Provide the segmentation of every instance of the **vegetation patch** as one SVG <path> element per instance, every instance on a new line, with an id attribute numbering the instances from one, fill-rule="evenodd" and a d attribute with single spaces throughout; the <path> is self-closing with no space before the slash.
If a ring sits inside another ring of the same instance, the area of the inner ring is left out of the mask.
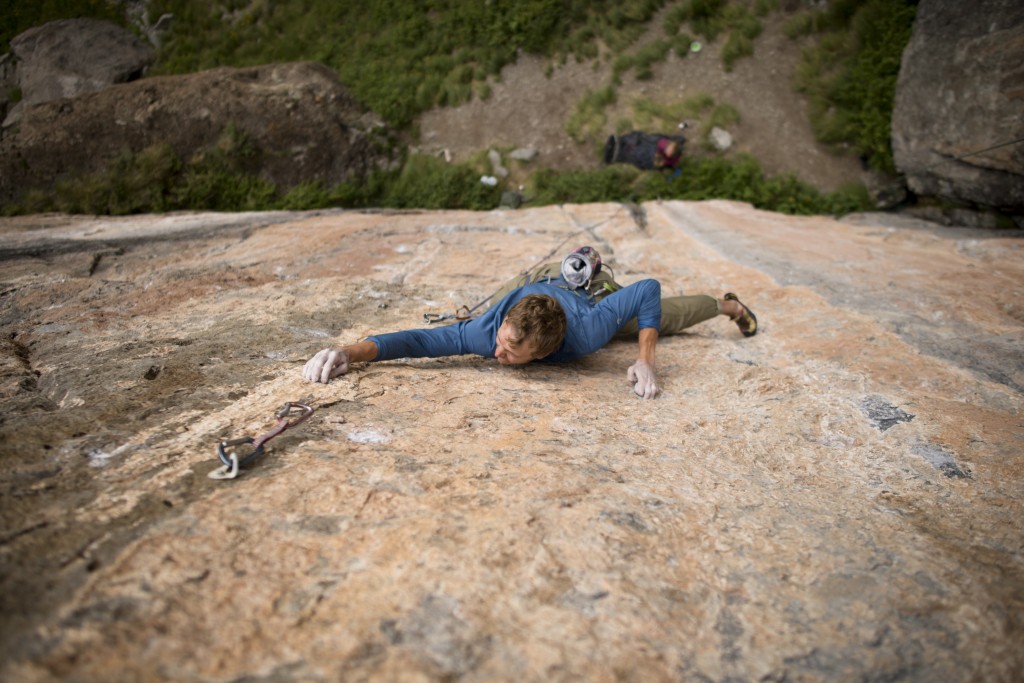
<path id="1" fill-rule="evenodd" d="M 692 126 L 697 136 L 704 139 L 713 127 L 727 128 L 740 122 L 740 115 L 734 107 L 726 103 L 716 103 L 712 96 L 705 94 L 700 94 L 684 100 L 668 103 L 663 103 L 647 98 L 639 98 L 633 101 L 634 128 L 643 130 L 674 131 L 680 122 L 686 122 Z"/>
<path id="2" fill-rule="evenodd" d="M 790 175 L 770 178 L 765 176 L 758 162 L 750 156 L 742 156 L 736 160 L 684 158 L 679 176 L 636 169 L 630 166 L 616 165 L 592 171 L 540 172 L 535 176 L 531 190 L 534 194 L 532 201 L 538 204 L 581 202 L 629 201 L 634 202 L 675 199 L 683 200 L 726 199 L 748 202 L 757 208 L 791 214 L 825 214 L 840 215 L 870 208 L 871 202 L 866 190 L 859 184 L 834 193 L 822 193 Z"/>
<path id="3" fill-rule="evenodd" d="M 574 141 L 581 143 L 594 140 L 603 136 L 607 129 L 607 116 L 606 109 L 617 101 L 617 96 L 614 89 L 609 86 L 598 90 L 588 93 L 577 105 L 566 126 L 567 132 Z"/>
<path id="4" fill-rule="evenodd" d="M 237 134 L 227 131 L 220 144 L 183 162 L 168 145 L 154 145 L 134 155 L 126 151 L 111 162 L 105 172 L 61 180 L 52 192 L 29 192 L 19 204 L 5 207 L 5 214 L 52 212 L 119 215 L 187 210 L 308 210 L 332 207 L 450 210 L 490 210 L 498 207 L 504 188 L 481 183 L 481 163 L 450 164 L 434 156 L 412 155 L 398 172 L 377 171 L 364 178 L 328 187 L 318 181 L 281 189 L 245 170 L 245 145 L 223 144 Z M 767 178 L 756 160 L 743 155 L 737 160 L 684 158 L 679 176 L 616 165 L 585 171 L 558 171 L 543 169 L 522 178 L 527 205 L 676 199 L 693 200 L 724 198 L 748 202 L 759 208 L 793 214 L 841 214 L 871 208 L 870 199 L 861 185 L 826 195 L 790 176 Z"/>
<path id="5" fill-rule="evenodd" d="M 394 127 L 411 129 L 417 115 L 433 107 L 488 98 L 505 65 L 514 62 L 520 51 L 548 56 L 552 60 L 611 61 L 613 79 L 610 85 L 587 94 L 565 126 L 574 141 L 602 143 L 609 127 L 607 109 L 617 102 L 616 85 L 628 70 L 642 81 L 671 53 L 686 57 L 694 36 L 708 42 L 724 38 L 722 52 L 725 69 L 753 51 L 764 15 L 778 9 L 778 0 L 510 0 L 486 3 L 475 0 L 431 0 L 427 2 L 332 0 L 151 0 L 149 17 L 172 12 L 175 21 L 158 52 L 154 73 L 186 73 L 217 66 L 241 66 L 301 60 L 317 60 L 335 69 L 356 97 Z M 488 208 L 496 205 L 502 190 L 479 183 L 479 169 L 470 164 L 454 166 L 429 157 L 410 156 L 400 171 L 375 173 L 360 181 L 331 187 L 309 183 L 290 188 L 275 188 L 255 175 L 259 155 L 237 131 L 227 131 L 219 144 L 190 159 L 177 159 L 171 149 L 159 145 L 136 154 L 124 153 L 102 173 L 61 181 L 55 193 L 37 192 L 24 196 L 21 207 L 6 207 L 6 211 L 53 210 L 93 213 L 210 209 L 353 207 Z M 833 0 L 821 9 L 800 13 L 786 26 L 789 36 L 808 43 L 797 86 L 810 98 L 814 129 L 822 141 L 860 153 L 875 169 L 892 171 L 889 124 L 900 57 L 909 37 L 915 6 L 910 0 Z M 728 197 L 787 212 L 840 212 L 836 207 L 861 205 L 859 192 L 818 195 L 794 178 L 765 178 L 753 160 L 686 159 L 682 177 L 669 184 L 658 174 L 630 176 L 628 169 L 536 174 L 526 181 L 538 190 L 534 202 L 627 199 Z M 621 133 L 631 128 L 671 130 L 682 120 L 695 122 L 702 138 L 714 126 L 727 127 L 739 121 L 736 109 L 705 96 L 685 102 L 661 103 L 641 99 L 632 104 L 632 119 L 621 115 L 613 127 Z M 91 16 L 125 24 L 123 0 L 44 0 L 17 3 L 0 18 L 0 50 L 6 50 L 13 35 L 58 17 Z M 664 37 L 633 48 L 660 11 Z"/>
<path id="6" fill-rule="evenodd" d="M 790 22 L 786 31 L 795 39 L 813 33 L 819 36 L 817 44 L 805 50 L 797 81 L 798 89 L 809 96 L 811 124 L 820 141 L 857 153 L 874 169 L 892 174 L 895 170 L 891 148 L 891 119 L 902 54 L 909 39 L 917 5 L 903 0 L 835 0 L 826 9 L 803 14 Z"/>
<path id="7" fill-rule="evenodd" d="M 663 29 L 668 36 L 678 37 L 682 26 L 687 23 L 695 33 L 711 43 L 724 34 L 726 38 L 722 50 L 723 67 L 727 72 L 731 71 L 737 60 L 754 54 L 754 41 L 763 30 L 760 18 L 777 8 L 777 0 L 756 0 L 752 2 L 741 2 L 725 0 L 685 0 L 671 7 L 663 21 Z M 684 38 L 676 43 L 676 53 L 682 56 L 692 42 L 687 34 Z"/>
<path id="8" fill-rule="evenodd" d="M 512 0 L 487 3 L 476 0 L 436 0 L 420 3 L 386 0 L 370 3 L 355 0 L 282 0 L 272 3 L 259 0 L 152 0 L 149 16 L 174 13 L 172 32 L 161 47 L 155 69 L 159 73 L 189 73 L 217 66 L 248 66 L 273 62 L 316 60 L 335 69 L 357 98 L 397 128 L 408 126 L 418 114 L 435 106 L 458 105 L 476 94 L 487 94 L 485 84 L 498 80 L 503 66 L 514 62 L 519 51 L 563 59 L 574 54 L 579 61 L 598 57 L 598 41 L 618 52 L 633 44 L 665 0 Z"/>

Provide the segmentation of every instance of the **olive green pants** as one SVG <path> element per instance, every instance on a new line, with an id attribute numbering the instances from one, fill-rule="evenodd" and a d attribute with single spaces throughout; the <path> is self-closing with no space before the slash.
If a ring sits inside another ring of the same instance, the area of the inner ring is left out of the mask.
<path id="1" fill-rule="evenodd" d="M 719 305 L 716 299 L 707 295 L 688 295 L 662 298 L 661 302 L 662 310 L 659 335 L 666 336 L 679 333 L 688 328 L 719 315 Z M 516 288 L 529 284 L 561 278 L 561 262 L 554 262 L 542 265 L 505 283 L 491 299 L 491 304 L 495 303 Z M 602 270 L 592 281 L 587 290 L 598 300 L 621 288 L 606 270 Z M 638 331 L 637 319 L 633 318 L 619 331 L 618 336 L 636 335 Z"/>

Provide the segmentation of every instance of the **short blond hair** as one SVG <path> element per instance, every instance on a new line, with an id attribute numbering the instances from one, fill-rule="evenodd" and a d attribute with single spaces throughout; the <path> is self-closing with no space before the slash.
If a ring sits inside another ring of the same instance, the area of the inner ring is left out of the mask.
<path id="1" fill-rule="evenodd" d="M 543 358 L 556 351 L 561 345 L 565 337 L 567 325 L 565 313 L 559 303 L 552 296 L 533 294 L 525 297 L 512 306 L 505 319 L 513 330 L 507 340 L 510 346 L 517 348 L 523 341 L 532 341 L 535 346 L 534 353 L 537 358 Z"/>

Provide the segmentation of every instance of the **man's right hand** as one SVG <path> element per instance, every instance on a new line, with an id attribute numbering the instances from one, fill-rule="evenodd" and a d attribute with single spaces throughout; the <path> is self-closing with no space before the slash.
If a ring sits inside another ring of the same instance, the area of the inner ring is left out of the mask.
<path id="1" fill-rule="evenodd" d="M 320 351 L 305 364 L 303 371 L 304 378 L 310 381 L 327 383 L 332 379 L 348 372 L 350 365 L 350 359 L 348 354 L 343 348 L 328 348 Z"/>
<path id="2" fill-rule="evenodd" d="M 646 399 L 652 399 L 656 397 L 659 391 L 654 369 L 653 364 L 639 359 L 635 364 L 629 367 L 627 372 L 628 380 L 633 386 L 634 393 L 640 397 Z"/>

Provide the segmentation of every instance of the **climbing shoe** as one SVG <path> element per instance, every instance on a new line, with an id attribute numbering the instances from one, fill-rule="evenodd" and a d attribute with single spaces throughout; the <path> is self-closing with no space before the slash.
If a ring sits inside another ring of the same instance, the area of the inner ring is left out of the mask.
<path id="1" fill-rule="evenodd" d="M 752 337 L 757 333 L 758 325 L 756 315 L 745 305 L 741 302 L 735 294 L 730 292 L 724 295 L 724 299 L 735 301 L 742 307 L 743 312 L 736 316 L 731 318 L 738 326 L 744 337 Z"/>

